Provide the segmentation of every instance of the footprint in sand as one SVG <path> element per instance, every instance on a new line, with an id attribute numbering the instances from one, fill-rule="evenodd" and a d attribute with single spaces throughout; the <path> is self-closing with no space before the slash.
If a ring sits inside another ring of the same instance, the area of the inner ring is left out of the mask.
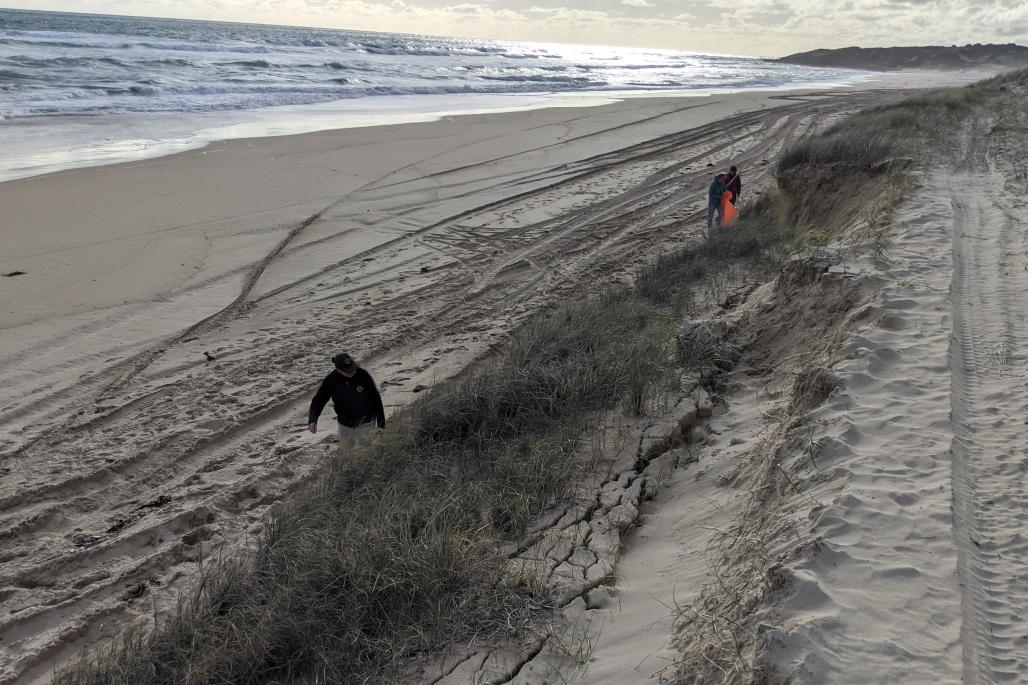
<path id="1" fill-rule="evenodd" d="M 279 455 L 284 455 L 289 454 L 298 450 L 303 447 L 303 443 L 299 442 L 295 442 L 292 444 L 287 443 L 282 445 L 277 446 L 274 451 L 274 454 Z"/>

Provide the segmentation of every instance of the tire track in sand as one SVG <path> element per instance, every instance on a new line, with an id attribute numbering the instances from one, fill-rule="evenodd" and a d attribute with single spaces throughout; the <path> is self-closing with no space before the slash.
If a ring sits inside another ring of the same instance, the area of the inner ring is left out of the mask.
<path id="1" fill-rule="evenodd" d="M 963 593 L 963 623 L 964 683 L 1028 682 L 1028 475 L 1028 369 L 1026 312 L 1028 308 L 1028 266 L 1022 237 L 1026 216 L 1004 205 L 1010 201 L 1001 191 L 1006 177 L 992 170 L 979 143 L 980 134 L 971 132 L 967 168 L 954 175 L 949 183 L 954 215 L 953 241 L 954 267 L 951 293 L 955 321 L 949 355 L 952 373 L 953 485 L 956 541 L 959 553 L 958 571 Z"/>

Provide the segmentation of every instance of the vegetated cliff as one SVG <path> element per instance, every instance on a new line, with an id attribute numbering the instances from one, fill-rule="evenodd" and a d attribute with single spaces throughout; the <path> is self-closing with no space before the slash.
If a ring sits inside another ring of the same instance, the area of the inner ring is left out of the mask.
<path id="1" fill-rule="evenodd" d="M 995 66 L 1028 66 L 1028 47 L 1012 44 L 969 44 L 964 46 L 930 46 L 871 48 L 849 47 L 838 49 L 821 49 L 789 55 L 778 60 L 787 63 L 821 67 L 849 68 L 882 71 L 890 71 L 906 69 L 931 69 L 948 70 Z"/>

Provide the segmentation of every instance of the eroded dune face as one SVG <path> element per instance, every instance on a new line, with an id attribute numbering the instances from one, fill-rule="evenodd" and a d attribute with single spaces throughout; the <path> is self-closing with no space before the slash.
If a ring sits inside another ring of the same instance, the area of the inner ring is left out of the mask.
<path id="1" fill-rule="evenodd" d="M 207 185 L 162 233 L 104 234 L 110 271 L 150 249 L 189 255 L 190 275 L 135 273 L 135 292 L 84 295 L 75 309 L 48 318 L 46 297 L 35 300 L 36 313 L 0 333 L 5 376 L 0 494 L 0 635 L 5 646 L 0 682 L 43 681 L 53 666 L 129 626 L 147 626 L 170 609 L 214 551 L 248 544 L 270 507 L 308 474 L 332 448 L 303 433 L 308 396 L 333 354 L 345 346 L 375 374 L 390 409 L 410 401 L 414 389 L 463 368 L 537 307 L 630 279 L 637 264 L 695 234 L 705 210 L 709 163 L 731 161 L 746 170 L 749 189 L 768 182 L 766 161 L 791 139 L 873 96 L 856 94 L 812 98 L 635 101 L 589 110 L 558 109 L 425 125 L 232 144 L 166 159 L 123 172 L 127 187 L 106 189 L 95 203 L 139 203 L 139 193 L 165 183 L 169 208 L 181 202 L 171 181 L 193 175 Z M 51 292 L 87 291 L 94 280 L 60 280 L 57 250 L 37 254 L 31 272 L 55 279 Z M 42 202 L 51 184 L 93 183 L 100 169 L 22 182 L 17 196 Z M 262 208 L 256 214 L 223 209 L 219 198 L 233 194 L 233 184 Z M 303 202 L 291 204 L 289 188 L 302 186 Z M 236 174 L 242 163 L 267 172 Z M 141 222 L 149 210 L 128 215 Z"/>

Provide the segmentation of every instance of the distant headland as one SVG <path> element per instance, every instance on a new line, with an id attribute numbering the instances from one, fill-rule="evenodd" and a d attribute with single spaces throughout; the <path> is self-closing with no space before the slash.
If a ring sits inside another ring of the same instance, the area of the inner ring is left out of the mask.
<path id="1" fill-rule="evenodd" d="M 874 48 L 849 47 L 838 49 L 821 49 L 789 55 L 776 61 L 809 66 L 860 69 L 878 71 L 893 71 L 907 69 L 953 70 L 995 66 L 1015 67 L 1028 65 L 1028 47 L 1014 44 L 969 44 L 962 46 L 929 46 Z"/>

